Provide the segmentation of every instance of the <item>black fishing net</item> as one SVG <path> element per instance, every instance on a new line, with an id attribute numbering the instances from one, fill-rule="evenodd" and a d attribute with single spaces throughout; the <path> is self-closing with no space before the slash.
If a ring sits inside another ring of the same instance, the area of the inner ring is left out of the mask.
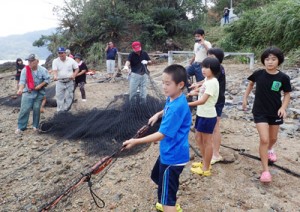
<path id="1" fill-rule="evenodd" d="M 40 128 L 43 133 L 54 136 L 58 139 L 67 139 L 74 142 L 80 140 L 84 150 L 90 155 L 104 156 L 109 155 L 121 147 L 124 141 L 134 136 L 139 128 L 148 123 L 148 119 L 163 108 L 163 100 L 148 95 L 146 104 L 130 104 L 128 95 L 119 95 L 114 97 L 114 100 L 104 109 L 95 108 L 89 111 L 80 111 L 79 113 L 63 112 L 55 114 L 52 118 L 41 123 Z M 137 152 L 148 145 L 142 145 L 122 153 L 128 155 L 133 152 Z M 159 124 L 158 122 L 157 124 L 148 130 L 147 134 L 157 131 Z"/>
<path id="2" fill-rule="evenodd" d="M 21 96 L 18 96 L 14 94 L 15 95 L 10 95 L 3 97 L 0 98 L 0 105 L 2 105 L 10 107 L 20 107 L 21 105 Z M 52 84 L 46 87 L 46 97 L 47 101 L 46 102 L 45 107 L 55 107 L 57 106 L 56 101 L 54 98 L 55 94 L 55 86 L 56 85 Z"/>

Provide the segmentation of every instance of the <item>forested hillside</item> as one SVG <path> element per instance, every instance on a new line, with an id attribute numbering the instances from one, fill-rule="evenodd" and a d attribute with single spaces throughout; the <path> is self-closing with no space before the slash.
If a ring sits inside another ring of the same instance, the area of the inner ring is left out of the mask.
<path id="1" fill-rule="evenodd" d="M 74 52 L 81 52 L 89 63 L 101 60 L 104 55 L 105 44 L 111 40 L 117 45 L 120 51 L 129 51 L 131 41 L 136 40 L 141 41 L 145 50 L 152 51 L 167 51 L 166 39 L 172 39 L 182 49 L 192 49 L 193 41 L 193 31 L 197 28 L 201 27 L 205 29 L 208 38 L 213 44 L 222 48 L 226 51 L 247 51 L 258 53 L 268 45 L 275 45 L 283 49 L 286 53 L 290 52 L 291 61 L 298 61 L 300 51 L 298 47 L 300 43 L 300 0 L 253 0 L 249 1 L 237 0 L 194 0 L 154 0 L 150 1 L 130 0 L 66 0 L 64 5 L 55 8 L 54 10 L 60 19 L 60 28 L 57 33 L 49 36 L 43 36 L 33 44 L 37 46 L 47 46 L 50 51 L 54 52 L 58 46 L 66 46 Z M 220 25 L 224 7 L 231 7 L 231 2 L 234 9 L 234 13 L 239 17 L 238 21 L 222 27 Z"/>

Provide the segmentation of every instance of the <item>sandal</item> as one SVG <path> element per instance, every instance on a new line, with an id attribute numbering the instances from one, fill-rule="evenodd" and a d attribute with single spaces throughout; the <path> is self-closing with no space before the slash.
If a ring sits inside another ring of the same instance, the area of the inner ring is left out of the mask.
<path id="1" fill-rule="evenodd" d="M 199 175 L 204 176 L 211 176 L 211 170 L 210 169 L 206 171 L 203 171 L 202 168 L 198 167 L 194 168 L 191 168 L 191 172 L 192 172 Z"/>
<path id="2" fill-rule="evenodd" d="M 261 182 L 264 183 L 270 183 L 272 181 L 272 177 L 269 171 L 264 171 L 261 176 L 260 179 Z"/>
<path id="3" fill-rule="evenodd" d="M 212 165 L 223 160 L 222 156 L 218 157 L 220 158 L 212 158 L 212 159 L 210 163 Z"/>
<path id="4" fill-rule="evenodd" d="M 269 161 L 274 162 L 278 161 L 277 160 L 277 157 L 275 153 L 276 152 L 270 152 L 269 151 L 268 156 Z"/>
<path id="5" fill-rule="evenodd" d="M 201 162 L 195 162 L 191 164 L 193 165 L 192 166 L 193 168 L 197 168 L 198 167 L 203 168 L 203 163 Z M 209 167 L 210 171 L 212 168 L 211 164 Z"/>

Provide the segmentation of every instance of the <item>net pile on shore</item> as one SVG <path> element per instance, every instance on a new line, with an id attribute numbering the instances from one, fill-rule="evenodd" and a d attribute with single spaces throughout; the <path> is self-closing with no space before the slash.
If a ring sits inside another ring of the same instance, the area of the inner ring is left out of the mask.
<path id="1" fill-rule="evenodd" d="M 115 151 L 122 146 L 123 141 L 132 137 L 143 125 L 147 124 L 148 119 L 163 108 L 163 103 L 160 99 L 148 95 L 146 104 L 138 104 L 132 105 L 129 101 L 128 95 L 120 95 L 114 97 L 114 100 L 104 109 L 95 108 L 89 111 L 82 111 L 75 113 L 65 112 L 57 113 L 50 119 L 45 121 L 40 124 L 40 130 L 46 134 L 54 136 L 58 139 L 74 141 L 82 140 L 81 142 L 88 155 L 94 155 L 101 156 L 108 155 Z M 150 128 L 147 134 L 157 131 L 159 123 L 156 124 L 156 125 Z M 139 152 L 145 145 L 140 146 L 129 151 Z"/>
<path id="2" fill-rule="evenodd" d="M 0 105 L 2 105 L 10 107 L 20 107 L 21 105 L 21 96 L 18 96 L 14 94 L 15 95 L 10 95 L 3 97 L 0 98 Z M 46 88 L 46 97 L 47 101 L 46 102 L 45 107 L 55 107 L 57 106 L 56 101 L 54 98 L 55 94 L 55 86 L 54 84 L 47 87 Z"/>

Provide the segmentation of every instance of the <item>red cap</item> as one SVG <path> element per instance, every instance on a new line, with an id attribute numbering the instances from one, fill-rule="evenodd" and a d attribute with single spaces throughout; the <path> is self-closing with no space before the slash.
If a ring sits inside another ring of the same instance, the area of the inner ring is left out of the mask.
<path id="1" fill-rule="evenodd" d="M 138 41 L 136 41 L 132 43 L 132 49 L 135 51 L 141 51 L 141 43 Z"/>

